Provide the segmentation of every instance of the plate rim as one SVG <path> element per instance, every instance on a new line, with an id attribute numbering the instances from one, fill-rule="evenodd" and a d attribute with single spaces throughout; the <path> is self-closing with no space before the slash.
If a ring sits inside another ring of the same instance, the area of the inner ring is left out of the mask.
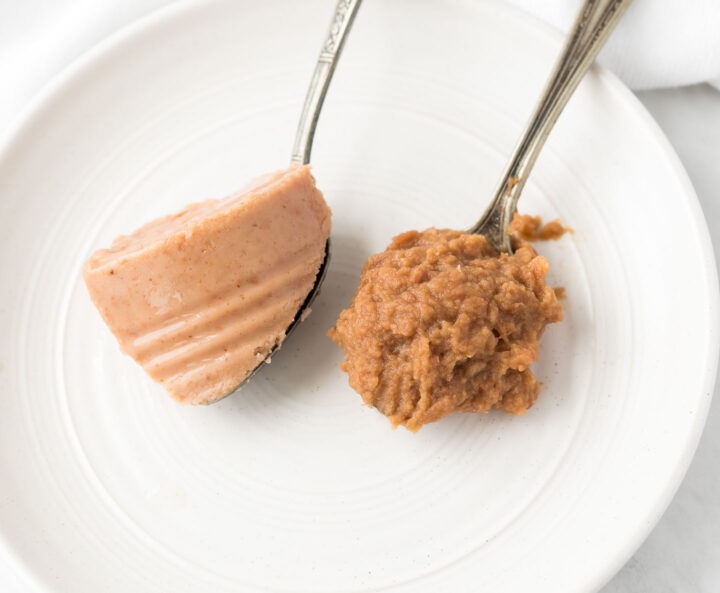
<path id="1" fill-rule="evenodd" d="M 174 3 L 158 8 L 122 26 L 84 51 L 48 80 L 23 108 L 13 117 L 0 137 L 0 170 L 17 145 L 45 110 L 51 109 L 57 96 L 126 43 L 168 20 L 182 18 L 183 14 L 205 9 L 211 5 L 221 4 L 226 0 L 179 0 Z M 720 332 L 710 330 L 703 351 L 706 357 L 702 390 L 696 395 L 697 405 L 693 423 L 685 436 L 684 446 L 678 464 L 666 473 L 663 488 L 647 506 L 643 519 L 636 530 L 625 532 L 612 557 L 608 556 L 603 570 L 587 571 L 581 591 L 591 592 L 599 590 L 610 581 L 639 548 L 661 519 L 681 485 L 693 459 L 705 427 L 714 393 L 720 356 Z M 650 133 L 683 190 L 683 199 L 692 221 L 705 275 L 708 304 L 707 315 L 711 328 L 720 328 L 720 286 L 715 255 L 706 218 L 692 182 L 679 156 L 660 126 L 636 95 L 609 69 L 597 62 L 592 66 L 602 80 L 638 119 L 646 131 Z M 449 4 L 476 5 L 483 3 L 508 14 L 546 36 L 560 46 L 565 36 L 562 31 L 516 6 L 500 0 L 441 0 Z M 8 567 L 21 581 L 30 582 L 37 591 L 52 591 L 34 576 L 19 553 L 0 531 L 0 554 Z M 332 0 L 326 0 L 330 12 Z"/>

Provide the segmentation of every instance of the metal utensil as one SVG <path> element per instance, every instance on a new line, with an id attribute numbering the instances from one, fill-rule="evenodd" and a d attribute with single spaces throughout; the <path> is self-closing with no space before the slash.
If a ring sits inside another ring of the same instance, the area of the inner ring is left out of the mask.
<path id="1" fill-rule="evenodd" d="M 309 163 L 314 136 L 321 109 L 345 42 L 362 0 L 339 0 L 335 8 L 329 31 L 321 49 L 307 93 L 298 125 L 290 162 L 294 164 L 304 165 Z M 325 256 L 317 274 L 314 285 L 285 333 L 285 340 L 309 312 L 309 307 L 317 295 L 326 274 L 329 263 L 331 246 L 329 238 L 325 250 Z M 234 392 L 244 386 L 281 346 L 282 342 L 275 345 L 265 358 L 233 391 Z"/>
<path id="2" fill-rule="evenodd" d="M 491 203 L 481 218 L 468 232 L 484 235 L 499 252 L 513 253 L 508 228 L 515 213 L 518 200 L 538 156 L 555 123 L 581 80 L 632 0 L 585 0 L 567 37 L 564 48 L 557 61 L 553 71 L 499 183 Z"/>

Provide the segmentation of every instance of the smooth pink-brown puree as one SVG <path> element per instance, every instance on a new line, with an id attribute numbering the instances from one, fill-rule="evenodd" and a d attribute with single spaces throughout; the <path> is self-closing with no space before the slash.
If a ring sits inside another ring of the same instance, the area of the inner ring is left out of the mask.
<path id="1" fill-rule="evenodd" d="M 83 273 L 91 298 L 125 353 L 129 354 L 178 401 L 195 404 L 212 402 L 233 390 L 281 340 L 312 287 L 325 253 L 332 215 L 307 166 L 296 167 L 258 179 L 243 192 L 226 198 L 191 205 L 180 213 L 155 220 L 128 236 L 117 237 L 110 249 L 97 250 L 85 264 Z"/>

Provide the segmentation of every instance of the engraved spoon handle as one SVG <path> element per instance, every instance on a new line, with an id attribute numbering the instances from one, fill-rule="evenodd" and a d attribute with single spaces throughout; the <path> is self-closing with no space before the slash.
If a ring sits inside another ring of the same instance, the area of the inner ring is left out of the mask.
<path id="1" fill-rule="evenodd" d="M 555 123 L 581 80 L 632 0 L 585 0 L 567 37 L 565 45 L 536 107 L 499 183 L 492 201 L 480 220 L 468 232 L 485 235 L 492 245 L 500 251 L 512 253 L 508 227 L 514 215 L 519 197 L 536 160 Z"/>
<path id="2" fill-rule="evenodd" d="M 307 164 L 310 160 L 312 144 L 320 112 L 331 80 L 348 34 L 362 0 L 338 0 L 327 37 L 321 49 L 305 100 L 298 126 L 290 163 L 297 164 Z"/>

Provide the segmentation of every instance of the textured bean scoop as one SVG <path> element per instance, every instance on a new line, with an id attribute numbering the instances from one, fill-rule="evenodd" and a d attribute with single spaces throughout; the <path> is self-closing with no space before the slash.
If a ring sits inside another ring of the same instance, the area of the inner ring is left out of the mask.
<path id="1" fill-rule="evenodd" d="M 371 256 L 365 264 L 358 289 L 349 308 L 343 312 L 328 335 L 345 350 L 346 360 L 341 367 L 348 373 L 350 384 L 368 405 L 374 406 L 389 418 L 394 427 L 402 424 L 412 431 L 455 412 L 485 412 L 496 409 L 513 414 L 522 414 L 536 401 L 540 387 L 529 367 L 538 357 L 538 341 L 548 323 L 562 321 L 563 312 L 554 292 L 544 281 L 549 265 L 528 243 L 517 242 L 513 255 L 499 254 L 483 236 L 456 231 L 430 229 L 423 232 L 412 231 L 397 236 L 384 252 Z"/>

